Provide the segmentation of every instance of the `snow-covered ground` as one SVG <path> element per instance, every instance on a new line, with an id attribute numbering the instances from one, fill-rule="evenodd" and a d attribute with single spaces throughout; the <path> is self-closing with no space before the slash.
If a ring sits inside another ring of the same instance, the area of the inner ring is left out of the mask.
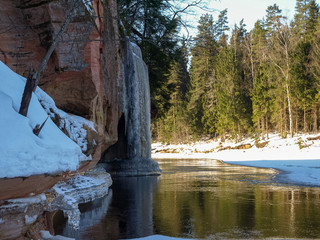
<path id="1" fill-rule="evenodd" d="M 240 142 L 228 141 L 214 140 L 203 142 L 199 142 L 191 144 L 171 145 L 163 145 L 159 143 L 152 144 L 152 158 L 172 158 L 183 159 L 187 158 L 198 159 L 216 159 L 221 160 L 227 163 L 256 167 L 272 168 L 282 171 L 278 177 L 281 182 L 302 185 L 320 186 L 320 140 L 316 138 L 320 135 L 298 135 L 292 138 L 282 138 L 275 134 L 271 134 L 269 139 L 261 140 L 257 146 L 255 140 L 251 139 L 246 139 Z"/>
<path id="2" fill-rule="evenodd" d="M 82 143 L 81 134 L 75 132 L 70 134 L 79 145 L 66 136 L 53 122 L 49 117 L 39 136 L 33 135 L 33 129 L 37 124 L 41 125 L 48 117 L 48 113 L 44 110 L 39 101 L 40 100 L 50 106 L 55 108 L 53 100 L 48 95 L 38 88 L 32 96 L 27 117 L 20 115 L 19 110 L 26 79 L 10 70 L 5 64 L 0 61 L 0 158 L 0 178 L 25 177 L 33 175 L 46 173 L 51 174 L 59 173 L 65 171 L 73 171 L 77 169 L 81 160 L 88 159 L 82 152 L 80 146 Z M 87 120 L 75 118 L 70 121 L 77 122 L 85 122 Z"/>
<path id="3" fill-rule="evenodd" d="M 191 239 L 184 238 L 166 237 L 168 236 L 158 235 L 153 235 L 151 236 L 150 236 L 142 238 L 137 238 L 134 240 L 191 240 Z M 196 239 L 192 239 L 193 240 L 194 240 Z"/>

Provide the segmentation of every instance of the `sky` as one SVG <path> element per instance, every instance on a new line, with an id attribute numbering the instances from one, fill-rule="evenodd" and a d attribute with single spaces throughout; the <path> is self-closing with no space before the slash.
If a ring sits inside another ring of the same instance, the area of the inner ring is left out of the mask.
<path id="1" fill-rule="evenodd" d="M 211 8 L 216 8 L 219 10 L 223 10 L 228 7 L 228 17 L 230 26 L 234 26 L 234 24 L 239 24 L 239 23 L 243 17 L 248 30 L 250 30 L 253 28 L 254 24 L 258 19 L 262 19 L 266 14 L 267 7 L 276 3 L 282 10 L 283 15 L 287 16 L 289 20 L 293 18 L 296 1 L 294 0 L 226 0 L 214 1 L 208 0 L 209 6 Z"/>
<path id="2" fill-rule="evenodd" d="M 296 0 L 206 0 L 208 7 L 211 11 L 207 13 L 214 15 L 213 16 L 214 20 L 217 20 L 219 12 L 227 8 L 228 12 L 229 25 L 232 29 L 234 25 L 239 23 L 243 17 L 247 30 L 251 30 L 258 19 L 262 19 L 266 14 L 267 7 L 276 3 L 282 10 L 283 15 L 287 16 L 289 20 L 292 20 L 294 15 L 295 10 Z M 191 14 L 186 18 L 190 25 L 194 26 L 194 30 L 190 30 L 191 35 L 195 36 L 197 31 L 196 28 L 200 16 L 207 12 L 197 9 L 194 14 L 195 15 Z M 320 0 L 317 0 L 318 5 Z"/>

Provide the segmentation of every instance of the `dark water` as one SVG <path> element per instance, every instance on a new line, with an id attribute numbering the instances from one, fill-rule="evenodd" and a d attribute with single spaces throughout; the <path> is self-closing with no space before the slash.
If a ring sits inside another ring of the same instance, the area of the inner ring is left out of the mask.
<path id="1" fill-rule="evenodd" d="M 82 215 L 80 230 L 76 232 L 66 227 L 60 234 L 81 239 L 120 239 L 142 237 L 157 234 L 176 237 L 211 239 L 243 238 L 247 239 L 280 238 L 320 238 L 320 188 L 309 188 L 275 184 L 273 178 L 275 173 L 270 170 L 234 166 L 211 160 L 174 160 L 158 160 L 163 171 L 162 176 L 118 178 L 114 179 L 111 193 L 105 198 L 96 200 L 92 203 L 81 206 Z"/>

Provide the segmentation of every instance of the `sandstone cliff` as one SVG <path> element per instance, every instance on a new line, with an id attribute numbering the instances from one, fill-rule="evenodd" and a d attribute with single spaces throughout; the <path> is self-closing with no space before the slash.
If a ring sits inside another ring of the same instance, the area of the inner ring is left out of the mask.
<path id="1" fill-rule="evenodd" d="M 92 4 L 91 14 L 84 4 L 77 8 L 76 15 L 68 26 L 50 59 L 46 68 L 41 77 L 39 86 L 54 99 L 57 107 L 68 113 L 78 115 L 93 121 L 98 132 L 97 136 L 89 136 L 96 139 L 98 145 L 87 151 L 93 154 L 93 160 L 82 169 L 94 167 L 103 155 L 104 162 L 109 162 L 115 159 L 123 159 L 148 160 L 137 165 L 147 165 L 150 159 L 150 111 L 148 77 L 147 68 L 143 62 L 139 48 L 120 35 L 118 24 L 117 4 L 115 0 L 105 0 L 102 5 L 101 0 L 94 0 Z M 39 0 L 5 0 L 0 2 L 0 59 L 14 71 L 26 77 L 30 68 L 37 68 L 40 64 L 55 36 L 60 29 L 71 6 L 70 0 L 53 0 L 49 1 Z M 157 163 L 152 162 L 151 167 L 158 171 Z M 134 165 L 130 161 L 129 165 Z"/>
<path id="2" fill-rule="evenodd" d="M 46 69 L 42 75 L 39 86 L 55 100 L 57 107 L 69 113 L 78 115 L 94 121 L 99 134 L 99 145 L 94 157 L 95 162 L 99 160 L 102 152 L 117 141 L 117 126 L 120 115 L 119 109 L 121 92 L 119 88 L 121 79 L 120 73 L 121 61 L 121 53 L 118 29 L 117 10 L 116 1 L 108 0 L 102 5 L 100 1 L 93 1 L 96 17 L 91 17 L 84 5 L 80 6 L 74 19 L 72 20 L 50 59 Z M 64 20 L 71 1 L 45 1 L 35 0 L 29 1 L 7 0 L 0 2 L 0 59 L 14 71 L 22 75 L 26 76 L 30 68 L 38 68 L 54 36 L 59 30 Z"/>

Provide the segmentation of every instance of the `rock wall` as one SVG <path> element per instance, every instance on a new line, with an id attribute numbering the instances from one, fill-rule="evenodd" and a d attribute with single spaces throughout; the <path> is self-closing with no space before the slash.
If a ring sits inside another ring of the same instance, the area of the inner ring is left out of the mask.
<path id="1" fill-rule="evenodd" d="M 150 130 L 150 108 L 148 74 L 147 68 L 142 59 L 140 48 L 126 39 L 121 39 L 118 25 L 117 0 L 104 0 L 102 5 L 100 0 L 92 1 L 94 14 L 90 15 L 84 3 L 77 8 L 76 15 L 71 21 L 51 57 L 41 77 L 39 86 L 54 99 L 57 107 L 68 113 L 78 115 L 93 121 L 98 132 L 97 139 L 98 145 L 93 156 L 93 161 L 84 169 L 92 167 L 103 157 L 103 162 L 116 166 L 113 160 L 118 159 L 126 160 L 119 171 L 129 168 L 133 174 L 142 174 L 150 168 L 152 173 L 160 171 L 158 165 L 151 159 Z M 60 29 L 72 4 L 67 0 L 1 0 L 0 5 L 0 59 L 17 73 L 26 76 L 30 68 L 37 69 L 54 38 Z"/>
<path id="2" fill-rule="evenodd" d="M 93 5 L 96 17 L 92 18 L 83 4 L 78 7 L 76 15 L 68 26 L 50 59 L 38 85 L 54 99 L 57 107 L 68 113 L 78 115 L 94 121 L 99 135 L 97 140 L 99 144 L 93 157 L 92 166 L 96 164 L 105 150 L 117 141 L 117 126 L 120 116 L 119 107 L 121 100 L 121 93 L 119 89 L 121 78 L 119 69 L 121 68 L 120 43 L 118 28 L 116 1 L 112 0 L 104 1 L 103 6 L 100 0 L 94 0 Z M 71 5 L 69 0 L 55 0 L 49 1 L 33 0 L 29 1 L 21 0 L 2 0 L 0 4 L 0 60 L 20 75 L 27 76 L 30 67 L 37 69 L 54 38 L 64 21 Z"/>

